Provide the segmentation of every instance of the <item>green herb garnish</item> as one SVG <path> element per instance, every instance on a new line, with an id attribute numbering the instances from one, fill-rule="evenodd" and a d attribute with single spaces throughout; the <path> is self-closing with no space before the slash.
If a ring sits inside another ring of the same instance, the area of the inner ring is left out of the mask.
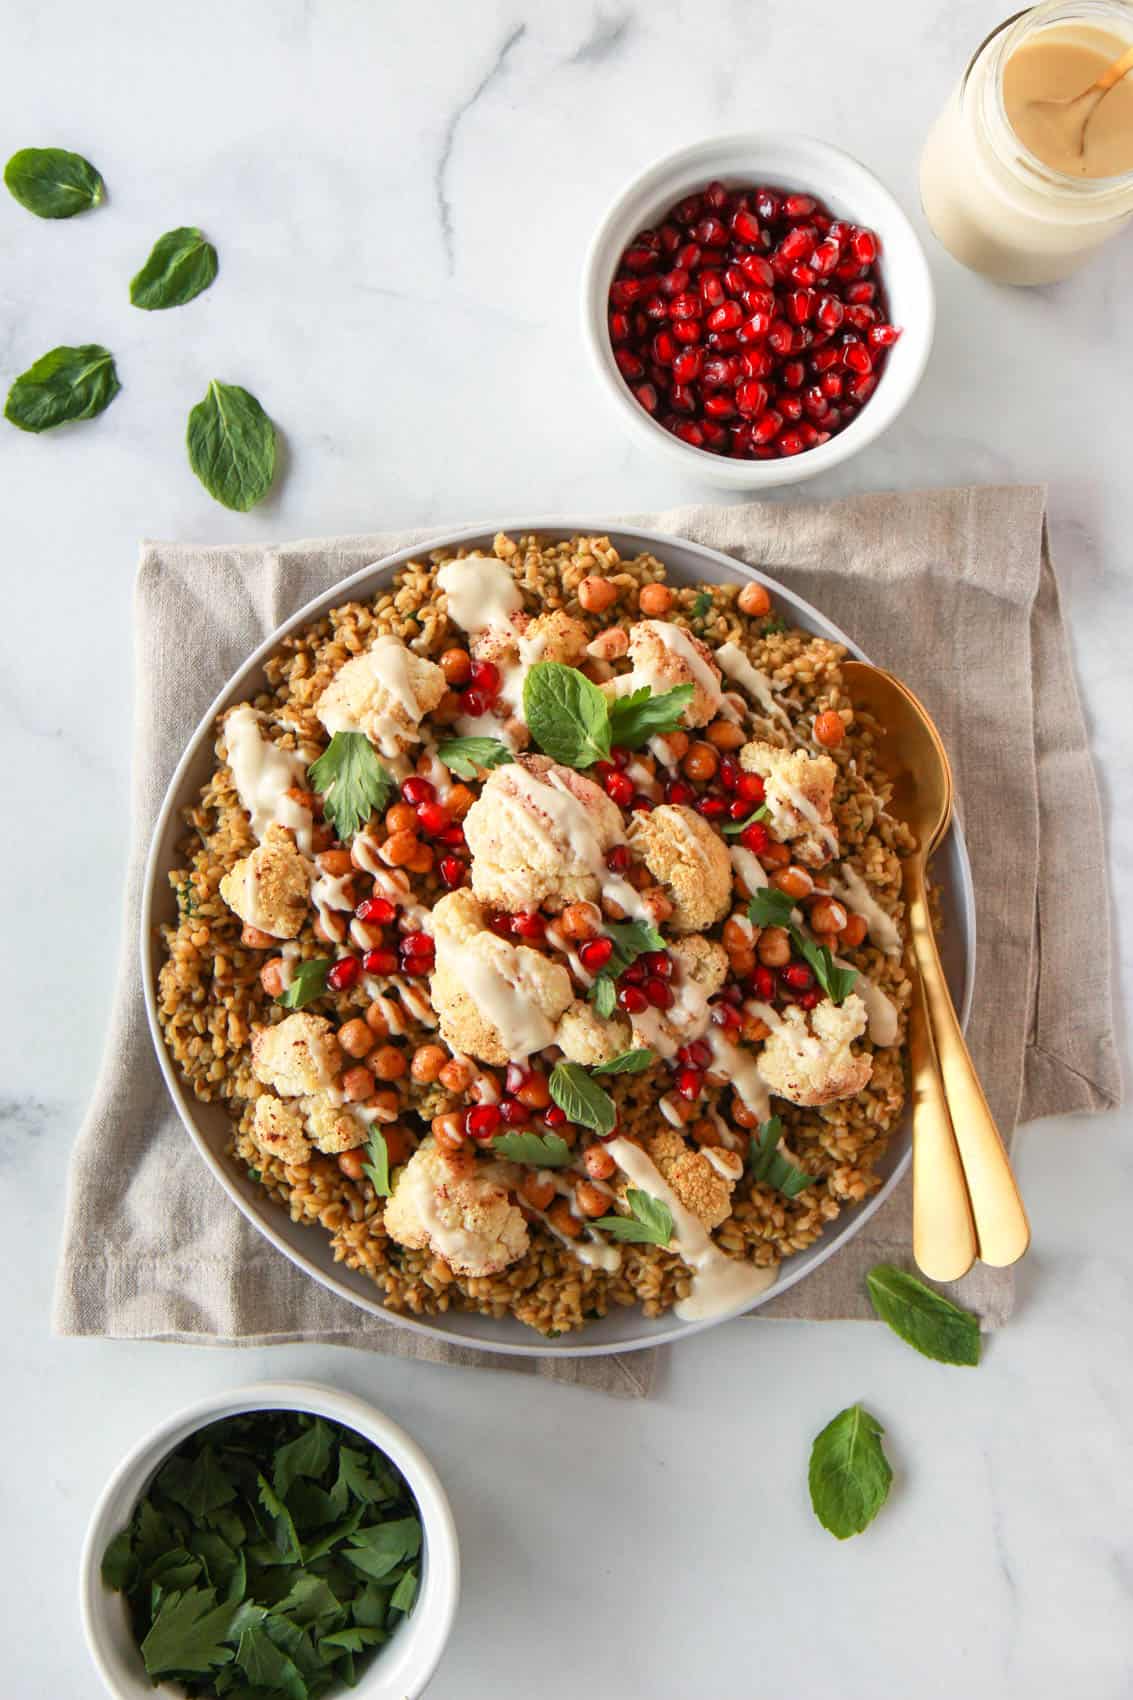
<path id="1" fill-rule="evenodd" d="M 774 1116 L 761 1125 L 750 1141 L 748 1166 L 755 1181 L 769 1185 L 786 1197 L 792 1198 L 816 1183 L 818 1178 L 789 1161 L 776 1147 L 783 1133 L 783 1124 L 781 1118 Z"/>
<path id="2" fill-rule="evenodd" d="M 702 590 L 697 594 L 690 611 L 690 619 L 695 620 L 702 620 L 714 604 L 711 595 L 707 592 Z"/>
<path id="3" fill-rule="evenodd" d="M 840 1540 L 862 1532 L 874 1518 L 888 1496 L 892 1475 L 880 1438 L 884 1431 L 876 1419 L 857 1403 L 841 1412 L 819 1433 L 813 1444 L 809 1468 L 809 1486 L 813 1509 L 820 1523 Z"/>
<path id="4" fill-rule="evenodd" d="M 286 1008 L 297 1011 L 326 993 L 327 975 L 332 965 L 331 959 L 303 959 L 295 965 L 290 982 L 274 1001 Z"/>
<path id="5" fill-rule="evenodd" d="M 788 629 L 787 622 L 779 616 L 768 618 L 761 629 L 761 635 L 765 637 L 771 635 L 781 633 Z"/>
<path id="6" fill-rule="evenodd" d="M 110 405 L 121 389 L 113 357 L 104 347 L 93 345 L 60 346 L 51 350 L 15 379 L 8 393 L 4 416 L 21 430 L 38 433 L 67 423 L 96 417 Z"/>
<path id="7" fill-rule="evenodd" d="M 103 198 L 104 184 L 100 174 L 86 159 L 75 153 L 56 148 L 25 148 L 12 155 L 5 168 L 4 181 L 11 194 L 23 206 L 37 216 L 48 219 L 68 218 L 98 205 Z"/>
<path id="8" fill-rule="evenodd" d="M 764 886 L 752 894 L 748 907 L 748 918 L 759 927 L 775 926 L 789 927 L 795 904 L 794 900 L 776 887 Z"/>
<path id="9" fill-rule="evenodd" d="M 548 1084 L 552 1099 L 564 1112 L 571 1123 L 589 1128 L 601 1136 L 609 1135 L 616 1123 L 616 1111 L 612 1098 L 591 1079 L 583 1067 L 575 1062 L 559 1062 L 553 1070 Z"/>
<path id="10" fill-rule="evenodd" d="M 263 499 L 272 484 L 276 462 L 276 429 L 257 399 L 242 387 L 212 379 L 205 396 L 190 412 L 187 433 L 188 456 L 192 469 L 213 498 L 232 510 L 246 512 Z"/>
<path id="11" fill-rule="evenodd" d="M 611 973 L 604 971 L 597 976 L 589 990 L 588 997 L 596 1012 L 601 1018 L 606 1019 L 612 1016 L 616 1007 L 616 986 Z"/>
<path id="12" fill-rule="evenodd" d="M 492 1141 L 493 1149 L 506 1159 L 515 1163 L 551 1168 L 564 1167 L 572 1161 L 573 1153 L 565 1141 L 555 1133 L 541 1135 L 528 1131 L 513 1131 L 495 1136 Z"/>
<path id="13" fill-rule="evenodd" d="M 652 736 L 675 730 L 693 693 L 692 685 L 682 685 L 656 695 L 644 686 L 621 698 L 608 699 L 602 691 L 575 668 L 560 663 L 539 662 L 528 671 L 524 686 L 524 713 L 531 735 L 538 747 L 558 763 L 585 770 L 599 760 L 608 760 L 612 745 L 635 749 L 646 743 Z"/>
<path id="14" fill-rule="evenodd" d="M 610 744 L 631 749 L 641 748 L 653 737 L 675 731 L 680 725 L 683 712 L 693 695 L 694 687 L 690 684 L 682 684 L 662 693 L 653 693 L 645 686 L 608 703 Z"/>
<path id="15" fill-rule="evenodd" d="M 923 1355 L 943 1363 L 975 1367 L 980 1362 L 980 1332 L 978 1318 L 928 1286 L 916 1277 L 891 1265 L 882 1263 L 870 1270 L 867 1276 L 867 1287 L 872 1304 L 879 1317 L 899 1336 Z"/>
<path id="16" fill-rule="evenodd" d="M 616 1005 L 616 979 L 643 953 L 664 950 L 664 938 L 653 924 L 639 921 L 621 922 L 606 922 L 605 933 L 613 941 L 614 951 L 607 964 L 596 977 L 589 990 L 588 997 L 599 1017 L 608 1018 L 614 1013 Z"/>
<path id="17" fill-rule="evenodd" d="M 759 927 L 778 926 L 787 928 L 798 952 L 812 969 L 821 987 L 834 1004 L 840 1005 L 852 989 L 858 977 L 857 970 L 837 964 L 828 947 L 813 940 L 792 920 L 795 901 L 775 887 L 766 886 L 754 893 L 748 905 L 748 918 Z"/>
<path id="18" fill-rule="evenodd" d="M 182 227 L 166 233 L 158 239 L 144 265 L 130 283 L 130 298 L 132 305 L 145 310 L 162 310 L 187 303 L 209 287 L 217 275 L 217 251 L 196 227 Z"/>
<path id="19" fill-rule="evenodd" d="M 642 1072 L 649 1068 L 656 1059 L 656 1055 L 650 1048 L 634 1048 L 621 1053 L 608 1062 L 595 1066 L 594 1072 L 609 1074 L 632 1074 Z"/>
<path id="20" fill-rule="evenodd" d="M 370 1181 L 378 1197 L 390 1197 L 391 1190 L 387 1141 L 379 1127 L 373 1126 L 366 1149 L 370 1162 L 363 1164 L 363 1172 Z"/>
<path id="21" fill-rule="evenodd" d="M 340 731 L 333 735 L 327 750 L 309 767 L 308 774 L 314 786 L 324 800 L 324 813 L 331 821 L 340 840 L 345 843 L 357 833 L 374 812 L 384 809 L 394 789 L 394 780 L 375 752 L 368 738 L 360 732 Z"/>
<path id="22" fill-rule="evenodd" d="M 673 1221 L 670 1209 L 667 1204 L 640 1189 L 628 1188 L 624 1199 L 633 1214 L 629 1216 L 615 1214 L 599 1218 L 593 1224 L 596 1228 L 604 1229 L 614 1241 L 629 1243 L 650 1243 L 662 1246 L 669 1245 L 673 1231 Z"/>
<path id="23" fill-rule="evenodd" d="M 513 752 L 502 740 L 487 736 L 470 736 L 451 739 L 440 745 L 437 751 L 438 759 L 462 780 L 476 779 L 479 770 L 490 770 L 514 760 Z"/>
<path id="24" fill-rule="evenodd" d="M 761 805 L 745 818 L 741 820 L 727 822 L 721 829 L 724 835 L 737 835 L 742 833 L 749 825 L 767 819 L 769 811 L 766 805 Z"/>

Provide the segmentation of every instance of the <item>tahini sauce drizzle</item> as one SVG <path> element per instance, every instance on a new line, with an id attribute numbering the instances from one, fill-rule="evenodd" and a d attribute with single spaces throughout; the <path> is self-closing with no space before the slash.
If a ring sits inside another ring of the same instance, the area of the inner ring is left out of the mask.
<path id="1" fill-rule="evenodd" d="M 223 728 L 228 763 L 241 804 L 250 816 L 252 829 L 257 841 L 261 841 L 272 824 L 290 828 L 294 832 L 297 845 L 304 854 L 310 855 L 312 847 L 312 817 L 310 811 L 287 794 L 291 787 L 307 788 L 306 761 L 295 752 L 282 749 L 261 734 L 262 717 L 249 704 L 242 704 L 227 714 Z"/>

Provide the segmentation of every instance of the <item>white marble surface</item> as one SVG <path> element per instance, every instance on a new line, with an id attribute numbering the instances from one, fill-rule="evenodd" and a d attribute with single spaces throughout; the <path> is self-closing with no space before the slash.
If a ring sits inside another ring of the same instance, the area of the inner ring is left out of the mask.
<path id="1" fill-rule="evenodd" d="M 1036 1230 L 1015 1321 L 973 1373 L 923 1363 L 880 1328 L 735 1325 L 689 1342 L 672 1360 L 653 1402 L 630 1406 L 484 1372 L 439 1370 L 324 1349 L 248 1353 L 53 1341 L 46 1322 L 67 1152 L 98 1062 L 117 936 L 129 744 L 130 602 L 136 543 L 142 535 L 215 540 L 306 535 L 552 509 L 600 514 L 705 496 L 627 446 L 578 355 L 576 288 L 582 250 L 598 214 L 625 178 L 659 153 L 698 136 L 757 123 L 802 125 L 844 144 L 881 172 L 916 218 L 915 159 L 923 131 L 967 53 L 1000 16 L 995 3 L 770 6 L 441 0 L 260 0 L 18 6 L 0 7 L 6 52 L 0 151 L 59 142 L 90 154 L 111 187 L 106 209 L 72 223 L 45 224 L 0 201 L 0 363 L 4 382 L 55 342 L 103 340 L 117 352 L 125 392 L 102 421 L 37 439 L 0 427 L 7 602 L 0 673 L 11 815 L 2 850 L 9 911 L 0 1138 L 8 1246 L 3 1591 L 8 1623 L 3 1691 L 17 1700 L 94 1695 L 74 1607 L 77 1546 L 96 1490 L 122 1452 L 158 1415 L 199 1392 L 278 1372 L 327 1376 L 374 1397 L 424 1441 L 449 1484 L 465 1545 L 467 1592 L 435 1700 L 732 1695 L 798 1692 L 813 1700 L 970 1695 L 979 1700 L 1044 1700 L 1072 1689 L 1115 1700 L 1133 1686 L 1133 1500 L 1128 1447 L 1133 1287 L 1128 1118 L 1046 1124 L 1023 1134 L 1018 1159 Z M 937 349 L 922 390 L 896 430 L 812 494 L 976 480 L 1044 480 L 1111 826 L 1117 917 L 1133 902 L 1128 635 L 1133 616 L 1128 471 L 1133 421 L 1128 239 L 1076 283 L 1026 295 L 985 286 L 929 246 L 941 304 Z M 183 462 L 184 415 L 214 373 L 256 390 L 287 436 L 286 474 L 269 505 L 244 518 L 212 505 Z M 836 1409 L 859 1397 L 886 1423 L 897 1478 L 889 1506 L 863 1540 L 837 1545 L 813 1523 L 804 1489 L 808 1441 Z M 157 233 L 200 221 L 222 252 L 219 284 L 185 312 L 143 316 L 126 305 L 125 286 Z M 1133 977 L 1128 925 L 1118 923 L 1125 987 Z"/>

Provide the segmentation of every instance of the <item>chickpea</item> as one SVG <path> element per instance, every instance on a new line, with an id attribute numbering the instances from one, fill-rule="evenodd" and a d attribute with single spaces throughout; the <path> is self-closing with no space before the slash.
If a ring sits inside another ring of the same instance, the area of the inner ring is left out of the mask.
<path id="1" fill-rule="evenodd" d="M 579 902 L 568 905 L 562 912 L 559 923 L 560 929 L 567 938 L 579 942 L 584 942 L 596 936 L 600 929 L 601 913 L 595 904 L 587 902 Z"/>
<path id="2" fill-rule="evenodd" d="M 335 944 L 343 943 L 347 930 L 345 918 L 339 914 L 324 913 L 319 915 L 313 923 L 313 930 L 317 938 L 326 943 Z"/>
<path id="3" fill-rule="evenodd" d="M 399 831 L 388 837 L 382 848 L 383 859 L 392 867 L 405 867 L 412 861 L 418 850 L 418 842 L 414 834 L 406 831 Z"/>
<path id="4" fill-rule="evenodd" d="M 705 730 L 705 737 L 718 751 L 731 751 L 740 747 L 745 741 L 746 735 L 741 727 L 733 721 L 721 719 L 709 724 Z"/>
<path id="5" fill-rule="evenodd" d="M 372 1096 L 366 1102 L 366 1107 L 373 1113 L 373 1117 L 384 1125 L 395 1121 L 401 1107 L 397 1092 L 391 1087 L 384 1087 L 373 1092 Z"/>
<path id="6" fill-rule="evenodd" d="M 764 1040 L 770 1035 L 770 1028 L 761 1018 L 753 1014 L 746 1014 L 740 1032 L 744 1040 L 751 1043 L 756 1043 Z"/>
<path id="7" fill-rule="evenodd" d="M 353 872 L 354 866 L 349 850 L 344 849 L 334 849 L 321 852 L 315 858 L 317 866 L 321 872 L 336 878 L 345 876 Z"/>
<path id="8" fill-rule="evenodd" d="M 417 826 L 416 810 L 409 803 L 399 802 L 388 809 L 384 818 L 387 834 L 394 834 L 406 832 L 416 836 Z"/>
<path id="9" fill-rule="evenodd" d="M 529 1109 L 546 1109 L 551 1103 L 550 1091 L 547 1077 L 539 1072 L 534 1072 L 516 1089 L 515 1097 Z"/>
<path id="10" fill-rule="evenodd" d="M 457 1150 L 464 1142 L 463 1117 L 459 1112 L 445 1112 L 431 1118 L 431 1131 L 438 1146 L 445 1150 Z"/>
<path id="11" fill-rule="evenodd" d="M 420 874 L 427 874 L 432 870 L 434 863 L 434 850 L 427 844 L 418 843 L 414 852 L 405 865 L 408 871 Z"/>
<path id="12" fill-rule="evenodd" d="M 456 1093 L 463 1092 L 471 1082 L 476 1071 L 472 1063 L 465 1059 L 451 1058 L 439 1071 L 438 1078 L 440 1083 L 446 1090 Z"/>
<path id="13" fill-rule="evenodd" d="M 602 1143 L 595 1143 L 588 1147 L 583 1156 L 583 1162 L 587 1173 L 591 1179 L 601 1181 L 607 1180 L 614 1174 L 616 1167 L 615 1161 Z"/>
<path id="14" fill-rule="evenodd" d="M 436 706 L 432 709 L 430 717 L 433 722 L 440 725 L 450 725 L 458 719 L 463 712 L 461 700 L 457 693 L 451 689 L 447 689 Z"/>
<path id="15" fill-rule="evenodd" d="M 374 1077 L 369 1068 L 360 1065 L 344 1072 L 341 1078 L 341 1087 L 347 1102 L 361 1102 L 370 1097 L 374 1090 Z"/>
<path id="16" fill-rule="evenodd" d="M 352 937 L 366 949 L 377 949 L 382 947 L 384 942 L 383 930 L 378 924 L 364 922 L 354 919 L 350 929 Z"/>
<path id="17" fill-rule="evenodd" d="M 365 1012 L 364 1019 L 371 1032 L 380 1037 L 387 1037 L 389 1030 L 388 1019 L 382 1005 L 377 1002 L 372 1002 Z"/>
<path id="18" fill-rule="evenodd" d="M 462 819 L 467 813 L 475 799 L 473 792 L 463 785 L 459 784 L 450 788 L 445 797 L 444 806 L 454 821 Z"/>
<path id="19" fill-rule="evenodd" d="M 520 1195 L 535 1210 L 546 1211 L 556 1197 L 556 1189 L 553 1182 L 541 1178 L 536 1172 L 525 1175 L 518 1188 Z"/>
<path id="20" fill-rule="evenodd" d="M 338 1167 L 347 1178 L 355 1182 L 360 1182 L 365 1178 L 364 1173 L 365 1154 L 364 1150 L 358 1148 L 340 1153 L 337 1159 Z"/>
<path id="21" fill-rule="evenodd" d="M 673 903 L 660 886 L 653 886 L 642 892 L 643 904 L 654 924 L 659 926 L 665 921 L 671 918 L 673 911 Z"/>
<path id="22" fill-rule="evenodd" d="M 292 785 L 287 788 L 286 794 L 298 804 L 313 813 L 317 812 L 321 813 L 321 800 L 318 794 L 297 785 Z"/>
<path id="23" fill-rule="evenodd" d="M 241 943 L 248 948 L 257 949 L 269 949 L 277 945 L 278 939 L 246 922 L 241 931 Z"/>
<path id="24" fill-rule="evenodd" d="M 696 1116 L 696 1106 L 684 1098 L 671 1093 L 666 1099 L 666 1110 L 672 1114 L 666 1116 L 667 1121 L 673 1115 L 682 1126 L 688 1123 Z"/>
<path id="25" fill-rule="evenodd" d="M 408 1065 L 404 1051 L 395 1045 L 386 1045 L 375 1051 L 369 1060 L 369 1066 L 377 1080 L 389 1082 L 402 1078 L 406 1074 Z"/>
<path id="26" fill-rule="evenodd" d="M 757 954 L 760 962 L 767 967 L 782 967 L 790 960 L 791 949 L 790 938 L 785 928 L 774 926 L 763 929 L 757 947 Z"/>
<path id="27" fill-rule="evenodd" d="M 284 959 L 280 957 L 275 957 L 266 962 L 260 970 L 260 983 L 265 993 L 269 996 L 274 998 L 280 996 L 284 989 Z"/>
<path id="28" fill-rule="evenodd" d="M 657 742 L 667 758 L 665 765 L 677 766 L 689 749 L 690 741 L 688 734 L 680 730 L 660 735 Z"/>
<path id="29" fill-rule="evenodd" d="M 580 1181 L 576 1186 L 574 1196 L 576 1205 L 583 1215 L 589 1218 L 596 1218 L 606 1214 L 611 1205 L 606 1193 L 589 1181 Z"/>
<path id="30" fill-rule="evenodd" d="M 773 841 L 767 845 L 765 850 L 759 853 L 759 859 L 764 868 L 769 871 L 785 867 L 790 863 L 790 851 L 786 845 Z"/>
<path id="31" fill-rule="evenodd" d="M 722 1142 L 720 1131 L 710 1118 L 702 1117 L 692 1122 L 688 1129 L 690 1135 L 697 1145 L 704 1146 L 719 1146 Z"/>
<path id="32" fill-rule="evenodd" d="M 407 1161 L 411 1153 L 410 1135 L 401 1125 L 393 1124 L 385 1126 L 382 1130 L 386 1145 L 390 1168 L 398 1166 Z"/>
<path id="33" fill-rule="evenodd" d="M 629 643 L 628 633 L 622 627 L 611 627 L 597 636 L 587 647 L 587 654 L 595 660 L 608 662 L 619 658 L 627 654 Z"/>
<path id="34" fill-rule="evenodd" d="M 722 942 L 726 951 L 730 953 L 752 950 L 753 945 L 753 935 L 754 929 L 751 923 L 737 916 L 731 916 L 724 924 L 722 931 Z"/>
<path id="35" fill-rule="evenodd" d="M 374 1044 L 374 1035 L 364 1019 L 354 1018 L 345 1023 L 337 1032 L 338 1043 L 348 1055 L 359 1060 L 367 1056 Z"/>
<path id="36" fill-rule="evenodd" d="M 731 1106 L 731 1118 L 737 1126 L 750 1130 L 758 1128 L 760 1124 L 760 1119 L 758 1113 L 748 1107 L 743 1101 L 738 1094 L 734 1093 Z"/>
<path id="37" fill-rule="evenodd" d="M 800 901 L 810 896 L 814 890 L 814 881 L 808 870 L 797 865 L 790 865 L 785 868 L 772 874 L 769 883 L 789 896 Z"/>
<path id="38" fill-rule="evenodd" d="M 753 582 L 744 586 L 737 599 L 740 610 L 747 615 L 754 617 L 765 616 L 771 609 L 771 600 L 768 591 L 762 584 Z"/>
<path id="39" fill-rule="evenodd" d="M 649 618 L 661 618 L 670 611 L 673 601 L 673 593 L 667 585 L 660 583 L 651 583 L 642 587 L 638 597 L 640 611 Z"/>
<path id="40" fill-rule="evenodd" d="M 681 763 L 681 770 L 688 779 L 699 782 L 706 782 L 715 776 L 719 763 L 719 757 L 715 748 L 709 743 L 702 741 L 692 743 Z"/>
<path id="41" fill-rule="evenodd" d="M 840 931 L 839 942 L 844 948 L 851 949 L 859 948 L 864 942 L 868 934 L 868 925 L 864 917 L 858 914 L 850 914 L 847 919 L 846 926 Z"/>
<path id="42" fill-rule="evenodd" d="M 414 1052 L 410 1068 L 412 1080 L 419 1084 L 431 1084 L 436 1082 L 448 1058 L 445 1048 L 437 1044 L 427 1044 L 418 1047 Z"/>
<path id="43" fill-rule="evenodd" d="M 816 716 L 813 729 L 815 741 L 826 748 L 832 749 L 838 747 L 844 740 L 846 728 L 840 714 L 834 710 L 826 710 Z"/>
<path id="44" fill-rule="evenodd" d="M 610 608 L 617 598 L 617 587 L 604 578 L 592 576 L 583 579 L 579 585 L 577 593 L 580 604 L 587 613 L 600 614 Z"/>
<path id="45" fill-rule="evenodd" d="M 633 864 L 625 876 L 631 886 L 640 891 L 644 891 L 652 882 L 653 877 L 648 868 L 642 864 Z"/>
<path id="46" fill-rule="evenodd" d="M 472 664 L 471 658 L 465 650 L 454 647 L 443 652 L 439 660 L 447 685 L 451 687 L 459 687 L 465 685 L 470 680 Z"/>
<path id="47" fill-rule="evenodd" d="M 756 964 L 755 950 L 750 947 L 740 950 L 729 952 L 729 962 L 732 974 L 736 979 L 744 979 L 754 972 Z"/>
<path id="48" fill-rule="evenodd" d="M 312 850 L 317 853 L 327 850 L 333 844 L 335 835 L 332 827 L 326 824 L 320 824 L 312 829 Z"/>
<path id="49" fill-rule="evenodd" d="M 581 1236 L 582 1226 L 580 1221 L 573 1213 L 566 1199 L 559 1197 L 547 1212 L 550 1223 L 562 1236 L 573 1239 Z"/>
<path id="50" fill-rule="evenodd" d="M 841 933 L 847 924 L 848 916 L 844 906 L 833 898 L 821 898 L 810 907 L 808 918 L 813 931 L 820 934 Z"/>

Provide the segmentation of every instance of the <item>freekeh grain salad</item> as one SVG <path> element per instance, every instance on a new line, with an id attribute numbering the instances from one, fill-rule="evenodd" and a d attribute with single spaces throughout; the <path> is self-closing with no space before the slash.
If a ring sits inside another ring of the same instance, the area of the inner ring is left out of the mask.
<path id="1" fill-rule="evenodd" d="M 472 1309 L 558 1335 L 623 1304 L 700 1319 L 739 1309 L 773 1282 L 778 1265 L 879 1185 L 877 1166 L 903 1107 L 902 1051 L 907 1001 L 899 863 L 911 840 L 891 815 L 868 721 L 856 720 L 840 682 L 841 646 L 785 623 L 762 584 L 672 587 L 652 554 L 624 561 L 605 538 L 500 537 L 489 553 L 442 551 L 406 566 L 368 602 L 350 602 L 279 643 L 260 694 L 220 717 L 214 771 L 186 818 L 158 994 L 162 1031 L 184 1079 L 201 1099 L 223 1099 L 233 1119 L 231 1154 L 292 1218 L 327 1230 L 337 1259 L 373 1278 L 390 1308 L 425 1315 Z"/>

